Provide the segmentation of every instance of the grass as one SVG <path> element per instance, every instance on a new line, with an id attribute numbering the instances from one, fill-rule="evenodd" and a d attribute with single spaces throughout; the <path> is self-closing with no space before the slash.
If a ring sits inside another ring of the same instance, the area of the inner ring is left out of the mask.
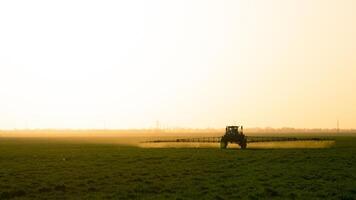
<path id="1" fill-rule="evenodd" d="M 58 140 L 32 139 L 0 139 L 0 199 L 273 199 L 356 199 L 356 138 L 350 137 L 338 137 L 336 141 L 336 145 L 331 148 L 323 149 L 270 149 L 224 150 L 208 148 L 182 148 L 178 149 L 170 148 L 139 148 L 115 144 L 99 144 L 84 142 L 71 142 Z"/>

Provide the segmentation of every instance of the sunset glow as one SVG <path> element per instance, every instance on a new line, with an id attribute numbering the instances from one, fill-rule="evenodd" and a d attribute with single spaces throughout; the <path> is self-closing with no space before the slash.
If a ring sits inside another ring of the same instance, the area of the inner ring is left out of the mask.
<path id="1" fill-rule="evenodd" d="M 356 110 L 356 25 L 356 0 L 293 0 L 289 1 L 275 0 L 223 1 L 219 0 L 175 1 L 159 0 L 107 1 L 103 2 L 74 0 L 68 1 L 14 1 L 0 1 L 0 129 L 27 128 L 153 128 L 157 120 L 165 127 L 223 127 L 228 124 L 241 123 L 249 127 L 261 127 L 334 128 L 338 119 L 342 128 L 355 128 Z"/>

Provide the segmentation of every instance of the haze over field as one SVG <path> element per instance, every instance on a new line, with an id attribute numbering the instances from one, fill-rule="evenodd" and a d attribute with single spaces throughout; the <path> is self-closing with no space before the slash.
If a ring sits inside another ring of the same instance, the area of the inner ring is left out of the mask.
<path id="1" fill-rule="evenodd" d="M 356 0 L 293 0 L 289 1 L 275 0 L 224 1 L 220 0 L 174 1 L 167 0 L 99 1 L 66 0 L 62 1 L 0 1 L 0 129 L 25 128 L 139 128 L 155 127 L 156 119 L 166 126 L 175 127 L 222 128 L 228 124 L 242 124 L 248 127 L 260 127 L 335 128 L 339 118 L 341 128 L 356 128 L 356 55 Z"/>

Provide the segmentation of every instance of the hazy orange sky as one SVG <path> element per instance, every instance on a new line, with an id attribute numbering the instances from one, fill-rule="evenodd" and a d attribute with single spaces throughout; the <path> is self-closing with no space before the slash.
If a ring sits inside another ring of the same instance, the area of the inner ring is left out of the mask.
<path id="1" fill-rule="evenodd" d="M 145 128 L 154 126 L 157 119 L 162 125 L 173 127 L 223 127 L 228 124 L 243 124 L 248 127 L 307 127 L 334 128 L 339 118 L 341 128 L 356 128 L 356 1 L 350 0 L 179 0 L 88 1 L 74 0 L 51 1 L 12 1 L 0 1 L 0 128 Z"/>

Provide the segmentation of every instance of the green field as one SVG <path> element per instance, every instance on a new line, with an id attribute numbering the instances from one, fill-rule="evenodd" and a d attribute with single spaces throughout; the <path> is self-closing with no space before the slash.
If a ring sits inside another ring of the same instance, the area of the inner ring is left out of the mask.
<path id="1" fill-rule="evenodd" d="M 0 199 L 272 199 L 356 199 L 356 137 L 338 137 L 334 146 L 330 148 L 320 149 L 251 149 L 241 150 L 231 149 L 223 150 L 211 148 L 140 148 L 116 144 L 47 139 L 22 139 L 0 138 Z"/>

